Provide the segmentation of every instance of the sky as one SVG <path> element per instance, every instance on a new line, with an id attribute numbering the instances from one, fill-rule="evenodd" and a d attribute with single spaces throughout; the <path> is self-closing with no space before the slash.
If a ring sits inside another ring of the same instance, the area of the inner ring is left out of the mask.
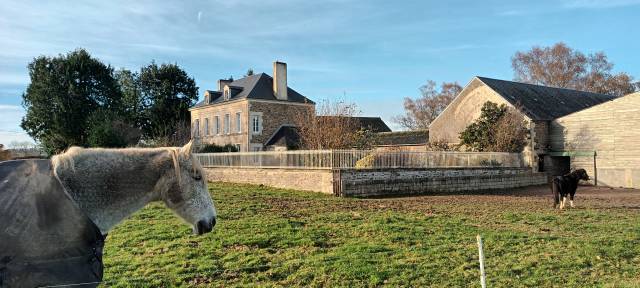
<path id="1" fill-rule="evenodd" d="M 364 116 L 381 116 L 395 131 L 401 128 L 390 119 L 403 113 L 403 98 L 419 96 L 419 87 L 428 80 L 467 83 L 476 75 L 509 80 L 513 79 L 510 57 L 517 51 L 525 51 L 535 45 L 548 46 L 561 41 L 585 53 L 604 51 L 615 65 L 615 72 L 626 72 L 640 79 L 640 40 L 638 36 L 640 0 L 436 1 L 292 0 L 228 1 L 55 1 L 3 0 L 0 6 L 0 144 L 32 139 L 18 126 L 24 114 L 21 96 L 30 82 L 27 66 L 33 58 L 42 55 L 53 56 L 81 48 L 87 49 L 93 56 L 114 67 L 136 70 L 154 60 L 158 63 L 176 63 L 195 79 L 201 99 L 205 90 L 216 90 L 216 80 L 232 76 L 239 79 L 249 68 L 272 75 L 272 61 L 278 60 L 288 63 L 288 83 L 290 87 L 317 102 L 324 99 L 343 99 L 357 104 Z"/>

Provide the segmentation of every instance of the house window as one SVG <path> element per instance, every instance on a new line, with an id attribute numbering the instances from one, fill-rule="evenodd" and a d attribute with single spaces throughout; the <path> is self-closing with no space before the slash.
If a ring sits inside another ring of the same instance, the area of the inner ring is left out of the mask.
<path id="1" fill-rule="evenodd" d="M 230 114 L 226 114 L 224 120 L 224 132 L 225 134 L 229 134 L 230 132 Z"/>
<path id="2" fill-rule="evenodd" d="M 220 134 L 220 129 L 219 116 L 215 116 L 215 134 L 218 135 Z"/>
<path id="3" fill-rule="evenodd" d="M 199 119 L 196 119 L 194 125 L 194 137 L 199 137 L 200 133 L 199 132 Z"/>
<path id="4" fill-rule="evenodd" d="M 207 118 L 205 118 L 204 129 L 204 135 L 207 136 L 209 135 L 209 119 Z"/>
<path id="5" fill-rule="evenodd" d="M 236 131 L 237 133 L 241 133 L 242 132 L 241 125 L 241 113 L 239 112 L 237 113 L 236 114 Z"/>
<path id="6" fill-rule="evenodd" d="M 260 116 L 258 115 L 252 115 L 251 119 L 252 127 L 252 132 L 255 134 L 259 134 L 261 130 L 260 127 Z"/>

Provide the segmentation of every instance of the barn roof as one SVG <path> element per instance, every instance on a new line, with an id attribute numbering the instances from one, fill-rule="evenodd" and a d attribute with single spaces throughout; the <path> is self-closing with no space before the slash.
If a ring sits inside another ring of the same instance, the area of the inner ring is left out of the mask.
<path id="1" fill-rule="evenodd" d="M 533 120 L 551 120 L 591 107 L 595 105 L 615 99 L 615 96 L 561 88 L 550 87 L 496 79 L 481 77 L 475 77 L 500 95 L 511 104 L 521 109 L 523 113 Z"/>

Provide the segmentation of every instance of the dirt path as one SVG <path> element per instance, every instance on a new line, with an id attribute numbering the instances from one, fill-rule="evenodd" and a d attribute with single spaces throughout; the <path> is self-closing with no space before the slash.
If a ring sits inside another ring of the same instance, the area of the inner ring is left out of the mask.
<path id="1" fill-rule="evenodd" d="M 473 194 L 444 194 L 381 199 L 381 201 L 396 205 L 407 206 L 450 203 L 454 205 L 464 202 L 468 203 L 470 202 L 487 205 L 498 204 L 527 204 L 531 206 L 545 207 L 552 204 L 552 195 L 550 189 L 547 185 L 541 185 L 496 192 L 484 192 Z M 640 190 L 632 189 L 601 187 L 587 186 L 580 186 L 577 191 L 575 198 L 576 205 L 585 208 L 619 208 L 640 209 Z"/>

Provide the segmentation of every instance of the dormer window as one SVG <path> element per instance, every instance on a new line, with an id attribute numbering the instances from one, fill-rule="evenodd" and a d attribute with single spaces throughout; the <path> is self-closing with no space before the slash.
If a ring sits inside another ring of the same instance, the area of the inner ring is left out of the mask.
<path id="1" fill-rule="evenodd" d="M 228 100 L 230 99 L 230 95 L 231 93 L 229 87 L 230 86 L 225 86 L 223 94 L 224 100 Z"/>

